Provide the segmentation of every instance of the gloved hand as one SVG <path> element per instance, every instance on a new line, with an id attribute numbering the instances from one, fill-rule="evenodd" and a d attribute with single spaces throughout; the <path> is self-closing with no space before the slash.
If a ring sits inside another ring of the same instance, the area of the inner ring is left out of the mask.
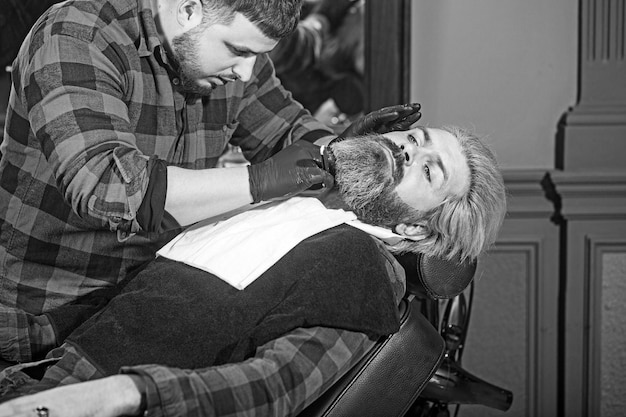
<path id="1" fill-rule="evenodd" d="M 331 188 L 334 184 L 334 179 L 332 175 L 320 168 L 322 164 L 322 158 L 320 154 L 320 147 L 309 142 L 301 140 L 285 148 L 267 160 L 260 163 L 248 166 L 250 190 L 254 204 L 263 201 L 269 201 L 289 198 L 311 188 L 319 189 L 320 193 Z"/>
<path id="2" fill-rule="evenodd" d="M 312 13 L 320 14 L 326 17 L 329 22 L 331 31 L 335 30 L 341 23 L 348 10 L 355 4 L 357 0 L 320 0 L 313 9 Z"/>
<path id="3" fill-rule="evenodd" d="M 339 141 L 348 137 L 363 135 L 370 133 L 376 133 L 383 134 L 392 131 L 399 131 L 408 130 L 413 123 L 420 119 L 421 115 L 419 111 L 422 106 L 418 103 L 398 105 L 383 108 L 372 112 L 359 118 L 344 130 L 334 142 Z"/>

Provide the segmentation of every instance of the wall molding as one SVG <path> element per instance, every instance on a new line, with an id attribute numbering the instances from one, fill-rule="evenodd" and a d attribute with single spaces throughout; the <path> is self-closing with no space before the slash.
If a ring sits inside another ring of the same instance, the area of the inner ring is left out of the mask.
<path id="1" fill-rule="evenodd" d="M 626 0 L 579 0 L 579 48 L 578 103 L 565 113 L 560 123 L 557 138 L 556 166 L 560 169 L 575 170 L 604 169 L 621 170 L 625 168 L 623 156 L 626 152 Z"/>
<path id="2" fill-rule="evenodd" d="M 620 87 L 626 87 L 626 71 L 624 71 L 626 62 L 626 0 L 580 0 L 579 40 L 580 44 L 580 54 L 579 58 L 581 85 L 581 103 L 602 104 L 626 104 L 626 90 Z"/>
<path id="3" fill-rule="evenodd" d="M 543 391 L 552 389 L 543 385 L 550 380 L 543 378 L 544 362 L 543 346 L 545 342 L 541 331 L 542 323 L 545 313 L 542 307 L 541 292 L 541 264 L 542 254 L 545 249 L 543 235 L 508 235 L 498 240 L 497 244 L 490 252 L 490 256 L 507 255 L 514 255 L 522 257 L 525 261 L 524 280 L 527 284 L 525 304 L 527 313 L 525 320 L 526 325 L 525 330 L 527 343 L 525 368 L 526 372 L 526 388 L 525 403 L 523 409 L 525 415 L 544 415 L 539 411 Z M 520 411 L 519 402 L 515 407 Z"/>
<path id="4" fill-rule="evenodd" d="M 600 415 L 602 402 L 602 381 L 601 377 L 602 355 L 601 347 L 602 335 L 602 316 L 603 300 L 602 293 L 604 272 L 603 255 L 607 253 L 626 253 L 626 235 L 620 238 L 616 237 L 599 236 L 594 234 L 588 234 L 585 239 L 586 254 L 585 285 L 587 292 L 586 304 L 584 309 L 586 323 L 584 327 L 590 329 L 584 336 L 584 345 L 585 351 L 583 355 L 587 371 L 584 390 L 588 393 L 587 415 Z"/>
<path id="5" fill-rule="evenodd" d="M 503 170 L 503 176 L 508 195 L 507 204 L 507 218 L 543 218 L 550 219 L 556 211 L 554 202 L 551 199 L 552 187 L 547 170 L 533 169 L 526 170 Z"/>
<path id="6" fill-rule="evenodd" d="M 568 220 L 601 219 L 611 220 L 626 219 L 626 161 L 624 172 L 578 172 L 554 171 L 550 175 L 560 199 L 561 206 L 560 211 L 562 216 Z"/>
<path id="7" fill-rule="evenodd" d="M 528 377 L 525 383 L 526 396 L 514 401 L 514 411 L 517 415 L 554 416 L 558 414 L 557 404 L 559 372 L 558 368 L 559 358 L 559 267 L 560 233 L 562 222 L 559 216 L 560 198 L 550 177 L 551 171 L 546 169 L 502 170 L 508 196 L 507 216 L 497 241 L 490 253 L 496 256 L 513 254 L 525 257 L 524 276 L 528 287 L 525 300 L 528 310 L 525 325 L 526 338 L 528 342 L 524 367 Z M 516 276 L 520 271 L 510 271 Z"/>

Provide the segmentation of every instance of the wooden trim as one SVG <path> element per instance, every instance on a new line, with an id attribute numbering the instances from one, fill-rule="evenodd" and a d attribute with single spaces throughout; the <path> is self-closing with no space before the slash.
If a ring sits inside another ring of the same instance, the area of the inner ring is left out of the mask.
<path id="1" fill-rule="evenodd" d="M 410 100 L 410 0 L 367 0 L 365 4 L 364 34 L 365 40 L 364 58 L 365 62 L 365 88 L 366 94 L 365 113 L 385 106 L 406 103 Z"/>
<path id="2" fill-rule="evenodd" d="M 601 400 L 600 372 L 601 362 L 601 340 L 597 338 L 601 329 L 602 307 L 602 254 L 626 248 L 626 222 L 622 221 L 575 220 L 568 225 L 567 262 L 567 292 L 563 294 L 565 298 L 564 335 L 563 353 L 564 357 L 563 400 L 563 417 L 579 417 L 599 415 Z"/>
<path id="3" fill-rule="evenodd" d="M 585 246 L 587 250 L 588 267 L 586 271 L 585 286 L 587 293 L 586 305 L 583 310 L 586 314 L 586 328 L 590 329 L 585 334 L 584 346 L 586 350 L 583 355 L 584 363 L 587 367 L 586 378 L 584 382 L 583 390 L 588 393 L 587 412 L 589 416 L 601 415 L 602 395 L 602 381 L 601 377 L 602 359 L 602 352 L 601 345 L 602 339 L 603 279 L 604 275 L 603 268 L 603 254 L 608 253 L 626 253 L 626 235 L 622 238 L 608 238 L 604 236 L 589 235 L 586 239 Z"/>
<path id="4" fill-rule="evenodd" d="M 554 171 L 551 176 L 561 200 L 561 214 L 567 219 L 571 220 L 594 219 L 598 220 L 603 219 L 609 220 L 626 219 L 626 172 L 574 172 Z"/>
<path id="5" fill-rule="evenodd" d="M 556 147 L 556 167 L 560 169 L 575 170 L 594 170 L 601 169 L 626 170 L 623 156 L 626 150 L 626 0 L 580 0 L 578 29 L 579 33 L 579 47 L 578 102 L 564 114 L 559 124 Z"/>
<path id="6" fill-rule="evenodd" d="M 546 357 L 544 346 L 547 342 L 542 338 L 541 329 L 546 326 L 541 324 L 545 315 L 541 300 L 541 254 L 546 249 L 542 247 L 543 236 L 508 236 L 499 240 L 495 247 L 490 252 L 490 256 L 496 256 L 500 254 L 518 254 L 526 259 L 525 271 L 527 287 L 525 297 L 527 315 L 524 320 L 527 324 L 524 330 L 526 334 L 526 357 L 524 367 L 526 371 L 526 390 L 525 395 L 515 391 L 513 399 L 525 398 L 525 405 L 520 408 L 519 404 L 515 405 L 518 411 L 523 410 L 526 415 L 533 416 L 542 415 L 538 409 L 540 400 L 544 391 L 552 388 L 543 384 L 551 382 L 552 378 L 544 378 L 543 374 L 553 366 L 542 367 L 543 361 L 556 355 L 551 354 Z M 551 375 L 557 375 L 553 371 Z"/>
<path id="7" fill-rule="evenodd" d="M 559 321 L 559 237 L 561 225 L 558 215 L 560 204 L 549 170 L 504 170 L 503 175 L 508 195 L 507 216 L 495 247 L 489 252 L 496 255 L 506 253 L 521 252 L 527 257 L 526 270 L 528 286 L 526 297 L 528 309 L 526 332 L 528 341 L 525 365 L 527 375 L 526 386 L 526 395 L 515 393 L 513 412 L 526 415 L 549 416 L 558 415 L 557 403 L 559 372 L 559 348 L 558 343 Z M 525 403 L 514 405 L 523 398 Z"/>
<path id="8" fill-rule="evenodd" d="M 508 195 L 507 202 L 508 218 L 543 218 L 550 219 L 554 215 L 556 210 L 553 193 L 553 187 L 548 171 L 542 170 L 503 170 L 503 176 Z"/>
<path id="9" fill-rule="evenodd" d="M 596 105 L 626 105 L 626 90 L 621 87 L 626 87 L 626 73 L 624 65 L 626 61 L 626 32 L 624 28 L 626 24 L 625 0 L 581 0 L 580 9 L 580 70 L 580 103 Z"/>
<path id="10" fill-rule="evenodd" d="M 559 325 L 559 262 L 559 226 L 546 217 L 509 216 L 504 224 L 496 245 L 490 252 L 496 255 L 511 252 L 524 252 L 528 258 L 526 275 L 528 284 L 527 303 L 529 310 L 526 327 L 519 330 L 527 333 L 528 342 L 527 363 L 522 364 L 527 371 L 526 396 L 521 393 L 514 393 L 514 412 L 530 416 L 557 416 L 557 392 L 559 373 L 558 367 L 559 357 L 558 339 Z M 526 410 L 515 404 L 524 397 Z M 508 277 L 504 276 L 499 278 L 506 283 Z M 538 213 L 536 210 L 528 213 Z M 507 288 L 505 283 L 503 288 Z"/>

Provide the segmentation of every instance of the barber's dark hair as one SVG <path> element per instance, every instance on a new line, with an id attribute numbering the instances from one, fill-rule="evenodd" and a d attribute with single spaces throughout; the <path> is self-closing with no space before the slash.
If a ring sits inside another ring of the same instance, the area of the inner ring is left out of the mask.
<path id="1" fill-rule="evenodd" d="M 300 19 L 302 0 L 202 0 L 203 8 L 203 18 L 204 22 L 211 23 L 217 22 L 225 24 L 229 24 L 234 19 L 235 13 L 240 13 L 258 27 L 261 32 L 266 36 L 275 40 L 279 40 L 285 37 L 295 30 Z"/>

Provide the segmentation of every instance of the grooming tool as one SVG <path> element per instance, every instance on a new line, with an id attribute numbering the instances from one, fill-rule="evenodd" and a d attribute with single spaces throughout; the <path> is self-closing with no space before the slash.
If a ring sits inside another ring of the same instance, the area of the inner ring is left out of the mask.
<path id="1" fill-rule="evenodd" d="M 320 153 L 322 161 L 322 169 L 330 173 L 334 178 L 335 174 L 335 159 L 330 148 L 326 145 L 320 146 Z"/>

